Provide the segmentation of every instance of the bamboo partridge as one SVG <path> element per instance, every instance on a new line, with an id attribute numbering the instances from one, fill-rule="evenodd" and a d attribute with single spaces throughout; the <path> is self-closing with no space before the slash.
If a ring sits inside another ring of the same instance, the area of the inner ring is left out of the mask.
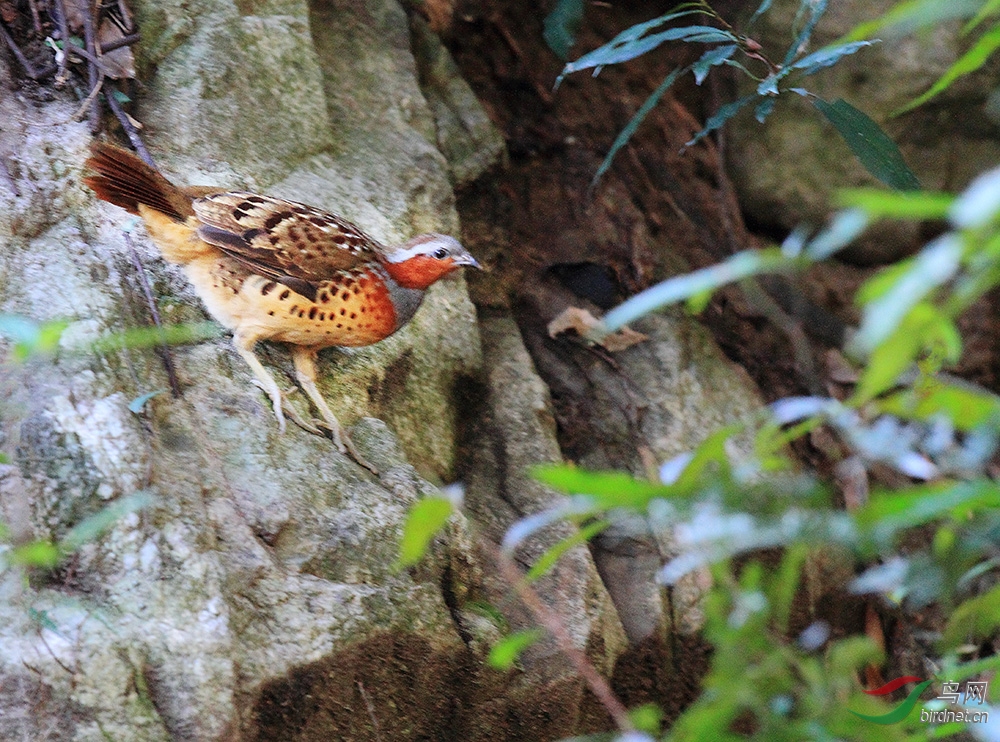
<path id="1" fill-rule="evenodd" d="M 255 356 L 254 347 L 259 340 L 277 340 L 290 344 L 298 383 L 318 409 L 340 451 L 346 450 L 338 422 L 316 386 L 316 351 L 331 346 L 367 346 L 392 335 L 413 317 L 430 285 L 463 266 L 479 267 L 474 258 L 452 237 L 434 233 L 419 235 L 400 245 L 384 245 L 344 219 L 304 204 L 246 192 L 177 187 L 131 152 L 114 145 L 97 142 L 86 164 L 94 174 L 82 179 L 98 197 L 142 218 L 154 243 L 168 261 L 180 264 L 211 315 L 234 333 L 234 345 L 272 401 L 281 431 L 286 428 L 279 385 Z"/>

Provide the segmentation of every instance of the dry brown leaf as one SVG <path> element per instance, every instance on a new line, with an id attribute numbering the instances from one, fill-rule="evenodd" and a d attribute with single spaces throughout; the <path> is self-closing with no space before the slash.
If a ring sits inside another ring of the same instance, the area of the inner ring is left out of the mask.
<path id="1" fill-rule="evenodd" d="M 18 13 L 17 9 L 14 3 L 7 0 L 0 0 L 0 20 L 8 24 L 12 24 L 17 17 Z"/>
<path id="2" fill-rule="evenodd" d="M 648 336 L 624 326 L 622 329 L 605 337 L 600 343 L 610 352 L 619 352 L 639 343 L 648 340 Z"/>
<path id="3" fill-rule="evenodd" d="M 547 326 L 548 335 L 553 338 L 558 335 L 572 330 L 582 337 L 600 324 L 600 320 L 595 317 L 587 310 L 572 306 L 567 308 L 553 319 Z M 618 352 L 648 339 L 648 336 L 625 327 L 614 333 L 608 335 L 599 343 L 610 352 Z"/>
<path id="4" fill-rule="evenodd" d="M 599 324 L 599 320 L 587 310 L 570 306 L 550 321 L 547 328 L 549 336 L 553 338 L 572 329 L 582 336 Z"/>
<path id="5" fill-rule="evenodd" d="M 455 8 L 455 4 L 454 0 L 425 0 L 422 6 L 428 18 L 429 24 L 434 32 L 438 34 L 442 34 L 448 31 L 451 26 Z"/>
<path id="6" fill-rule="evenodd" d="M 136 75 L 132 50 L 128 45 L 105 53 L 101 58 L 105 74 L 114 79 L 120 79 L 125 78 L 134 79 Z M 101 24 L 97 36 L 97 43 L 101 46 L 105 46 L 120 39 L 125 35 L 116 23 L 106 17 Z"/>

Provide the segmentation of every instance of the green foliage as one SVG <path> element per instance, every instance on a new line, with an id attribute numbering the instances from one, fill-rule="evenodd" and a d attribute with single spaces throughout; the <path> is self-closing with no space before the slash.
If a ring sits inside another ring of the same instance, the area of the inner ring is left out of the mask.
<path id="1" fill-rule="evenodd" d="M 404 530 L 400 545 L 400 554 L 396 563 L 396 568 L 401 569 L 411 566 L 422 559 L 432 539 L 444 526 L 454 510 L 452 501 L 444 497 L 425 497 L 411 508 L 404 526 Z"/>
<path id="2" fill-rule="evenodd" d="M 561 60 L 566 60 L 573 45 L 583 17 L 585 6 L 583 0 L 559 0 L 549 15 L 545 17 L 543 35 L 550 48 L 554 51 Z"/>
<path id="3" fill-rule="evenodd" d="M 119 520 L 127 514 L 150 506 L 153 501 L 152 494 L 141 491 L 117 500 L 100 511 L 77 524 L 57 543 L 46 540 L 36 540 L 17 545 L 9 545 L 10 534 L 9 529 L 0 522 L 0 571 L 13 567 L 32 567 L 46 569 L 54 568 L 68 555 L 79 549 L 83 545 L 97 540 Z"/>
<path id="4" fill-rule="evenodd" d="M 920 190 L 920 184 L 903 159 L 897 147 L 881 128 L 865 114 L 842 99 L 829 103 L 819 98 L 814 98 L 813 103 L 837 130 L 851 150 L 868 171 L 884 183 L 895 189 L 902 190 Z"/>
<path id="5" fill-rule="evenodd" d="M 544 633 L 536 628 L 512 633 L 497 643 L 492 647 L 487 659 L 487 664 L 498 670 L 507 670 L 513 667 L 522 653 L 539 640 Z"/>
<path id="6" fill-rule="evenodd" d="M 951 614 L 937 645 L 941 671 L 927 682 L 956 681 L 1000 669 L 997 656 L 962 663 L 963 652 L 1000 633 L 1000 588 L 994 585 L 1000 565 L 996 534 L 1000 532 L 1000 486 L 988 472 L 1000 438 L 1000 397 L 941 372 L 959 357 L 962 345 L 955 321 L 977 298 L 1000 284 L 1000 170 L 983 174 L 957 197 L 931 193 L 855 190 L 838 196 L 845 208 L 817 235 L 795 233 L 779 248 L 739 253 L 722 264 L 671 279 L 632 298 L 607 314 L 597 334 L 609 332 L 645 313 L 763 273 L 799 271 L 836 252 L 877 219 L 938 218 L 946 228 L 919 253 L 874 275 L 857 294 L 863 320 L 850 348 L 861 368 L 855 392 L 847 401 L 820 397 L 783 398 L 774 403 L 756 420 L 754 456 L 733 462 L 724 444 L 742 425 L 718 431 L 689 453 L 662 464 L 659 483 L 638 479 L 622 472 L 590 472 L 568 465 L 538 467 L 533 476 L 570 496 L 553 509 L 523 519 L 510 528 L 502 546 L 510 552 L 553 522 L 568 520 L 582 529 L 564 542 L 566 548 L 613 522 L 620 529 L 638 514 L 645 526 L 673 533 L 680 552 L 661 567 L 657 580 L 668 587 L 695 570 L 711 570 L 714 585 L 705 597 L 705 636 L 714 647 L 711 669 L 696 700 L 664 735 L 640 726 L 647 737 L 674 740 L 746 737 L 763 740 L 873 739 L 922 740 L 952 735 L 965 726 L 919 723 L 911 708 L 920 701 L 911 688 L 911 703 L 892 703 L 861 694 L 859 671 L 883 658 L 868 637 L 831 637 L 830 627 L 818 621 L 797 636 L 788 635 L 795 601 L 801 599 L 802 576 L 814 559 L 837 559 L 869 566 L 842 589 L 915 610 L 934 603 Z M 788 458 L 787 443 L 820 425 L 828 426 L 848 454 L 865 465 L 889 466 L 909 478 L 910 485 L 872 491 L 867 502 L 848 511 L 833 508 L 829 491 L 814 477 L 800 471 Z M 754 559 L 755 551 L 778 548 L 782 555 L 777 565 L 765 567 Z M 532 578 L 549 568 L 557 549 L 551 548 L 531 570 Z"/>
<path id="7" fill-rule="evenodd" d="M 22 361 L 32 355 L 40 355 L 45 356 L 53 354 L 68 323 L 61 321 L 42 323 L 20 316 L 7 314 L 0 314 L 0 337 L 7 339 L 12 345 L 12 356 L 15 361 Z"/>
<path id="8" fill-rule="evenodd" d="M 166 389 L 159 389 L 151 392 L 145 393 L 134 399 L 129 403 L 128 407 L 129 411 L 135 414 L 141 413 L 147 402 L 148 402 L 153 398 L 167 391 Z"/>
<path id="9" fill-rule="evenodd" d="M 808 97 L 836 129 L 865 168 L 881 181 L 896 189 L 919 189 L 919 183 L 904 161 L 897 147 L 872 119 L 843 100 L 827 103 L 801 86 L 804 79 L 877 42 L 873 40 L 851 38 L 812 52 L 807 52 L 814 30 L 827 9 L 827 0 L 802 0 L 797 21 L 797 32 L 780 63 L 771 61 L 759 43 L 746 34 L 734 29 L 704 0 L 679 4 L 672 12 L 628 28 L 600 47 L 565 65 L 556 82 L 557 87 L 567 75 L 592 68 L 596 76 L 604 66 L 628 62 L 670 41 L 714 45 L 704 51 L 697 61 L 671 72 L 647 99 L 619 134 L 596 172 L 591 187 L 604 175 L 619 150 L 628 142 L 643 120 L 672 85 L 685 74 L 691 73 L 697 85 L 701 85 L 712 70 L 722 66 L 734 67 L 757 82 L 755 93 L 721 105 L 686 146 L 691 146 L 722 126 L 745 107 L 756 101 L 755 116 L 762 124 L 773 110 L 778 99 L 788 93 Z M 576 3 L 560 2 L 546 20 L 546 39 L 553 50 L 564 60 L 575 32 L 570 33 L 569 17 L 578 25 L 580 15 L 567 16 L 571 7 L 575 14 L 579 10 Z M 749 20 L 748 28 L 771 7 L 771 0 L 765 0 Z M 674 26 L 675 21 L 699 16 L 693 25 Z"/>
<path id="10" fill-rule="evenodd" d="M 878 18 L 858 25 L 840 43 L 848 43 L 853 39 L 860 39 L 875 33 L 883 33 L 888 36 L 900 36 L 935 27 L 946 20 L 969 19 L 962 30 L 962 36 L 969 36 L 988 19 L 995 20 L 928 90 L 894 112 L 894 116 L 907 112 L 927 102 L 947 89 L 960 77 L 980 69 L 1000 46 L 1000 23 L 995 19 L 1000 13 L 1000 0 L 904 0 Z"/>

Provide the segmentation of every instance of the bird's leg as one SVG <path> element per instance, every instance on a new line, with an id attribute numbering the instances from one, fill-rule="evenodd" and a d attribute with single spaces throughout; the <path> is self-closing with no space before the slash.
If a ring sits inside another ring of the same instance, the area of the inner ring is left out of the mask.
<path id="1" fill-rule="evenodd" d="M 286 426 L 282 403 L 282 395 L 277 383 L 256 357 L 254 350 L 257 340 L 255 336 L 246 334 L 238 331 L 234 337 L 234 344 L 237 351 L 250 367 L 257 381 L 272 400 L 274 411 L 278 421 L 280 432 L 284 433 Z"/>
<path id="2" fill-rule="evenodd" d="M 339 423 L 315 384 L 316 372 L 316 366 L 315 362 L 316 354 L 315 350 L 300 346 L 291 346 L 297 381 L 301 387 L 316 406 L 333 435 L 333 440 L 338 449 L 343 453 L 347 451 L 342 441 Z"/>
<path id="3" fill-rule="evenodd" d="M 354 446 L 346 431 L 342 431 L 338 421 L 320 393 L 315 383 L 316 371 L 316 350 L 301 346 L 293 345 L 291 346 L 297 381 L 318 409 L 326 424 L 331 430 L 334 443 L 342 453 L 349 453 L 354 460 L 377 475 L 377 469 L 361 456 Z"/>

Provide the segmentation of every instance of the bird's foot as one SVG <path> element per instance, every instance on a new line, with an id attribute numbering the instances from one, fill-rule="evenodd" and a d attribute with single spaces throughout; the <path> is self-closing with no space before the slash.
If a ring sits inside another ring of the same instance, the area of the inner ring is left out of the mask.
<path id="1" fill-rule="evenodd" d="M 256 378 L 252 378 L 252 383 L 262 390 L 271 398 L 274 412 L 279 425 L 279 432 L 283 434 L 286 429 L 286 422 L 284 412 L 286 401 L 283 394 L 276 386 L 273 388 Z M 294 410 L 289 406 L 288 408 L 294 416 Z M 292 420 L 298 422 L 293 416 Z"/>
<path id="2" fill-rule="evenodd" d="M 322 427 L 331 433 L 334 442 L 340 452 L 345 453 L 356 462 L 377 476 L 379 475 L 379 470 L 369 462 L 364 457 L 357 449 L 348 433 L 341 429 L 335 419 L 333 425 L 328 421 L 313 420 L 317 425 Z"/>

